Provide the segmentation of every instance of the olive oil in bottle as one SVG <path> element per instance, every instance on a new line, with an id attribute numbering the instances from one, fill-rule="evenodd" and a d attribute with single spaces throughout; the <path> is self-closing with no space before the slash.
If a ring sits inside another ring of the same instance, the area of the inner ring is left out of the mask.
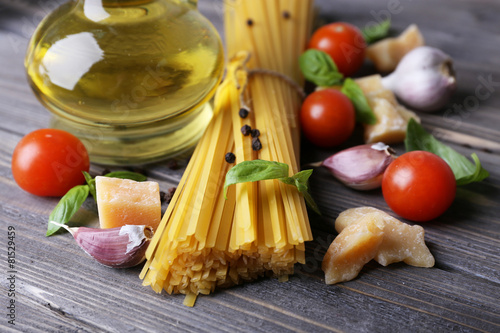
<path id="1" fill-rule="evenodd" d="M 87 147 L 93 162 L 107 164 L 141 164 L 176 155 L 192 148 L 199 138 L 211 118 L 212 112 L 209 102 L 220 80 L 223 70 L 223 51 L 220 39 L 212 24 L 197 11 L 195 1 L 179 0 L 79 0 L 66 3 L 47 16 L 41 23 L 31 39 L 25 62 L 29 81 L 36 95 L 53 114 L 52 126 L 69 131 L 81 138 Z"/>

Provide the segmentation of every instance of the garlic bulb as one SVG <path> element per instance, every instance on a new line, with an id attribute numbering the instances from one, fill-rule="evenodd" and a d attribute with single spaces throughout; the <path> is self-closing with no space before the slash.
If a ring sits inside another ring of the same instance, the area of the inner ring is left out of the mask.
<path id="1" fill-rule="evenodd" d="M 402 58 L 394 72 L 382 79 L 382 83 L 385 88 L 393 91 L 400 100 L 412 108 L 421 111 L 425 111 L 432 112 L 444 107 L 456 88 L 456 80 L 451 58 L 439 49 L 427 46 L 422 46 L 411 51 Z"/>
<path id="2" fill-rule="evenodd" d="M 392 149 L 383 143 L 379 143 L 356 146 L 339 152 L 326 159 L 319 164 L 329 170 L 332 175 L 346 185 L 357 190 L 370 190 L 381 186 L 382 178 L 384 172 L 391 162 L 396 158 Z"/>
<path id="3" fill-rule="evenodd" d="M 55 222 L 51 222 L 63 227 L 71 233 L 78 244 L 84 251 L 100 263 L 104 265 L 116 268 L 126 268 L 136 266 L 145 260 L 145 253 L 153 234 L 152 228 L 144 225 L 125 225 L 120 227 L 105 229 L 85 228 L 87 227 L 72 228 Z"/>

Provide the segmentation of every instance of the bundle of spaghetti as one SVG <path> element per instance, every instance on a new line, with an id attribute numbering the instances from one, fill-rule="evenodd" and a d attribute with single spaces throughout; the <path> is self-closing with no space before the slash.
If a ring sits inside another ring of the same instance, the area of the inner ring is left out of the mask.
<path id="1" fill-rule="evenodd" d="M 224 22 L 227 53 L 230 57 L 242 50 L 248 51 L 252 55 L 247 67 L 255 71 L 266 73 L 266 71 L 282 74 L 284 78 L 303 86 L 303 81 L 298 64 L 298 58 L 304 50 L 311 32 L 313 13 L 313 0 L 229 0 L 225 2 Z M 295 106 L 285 110 L 293 136 L 293 144 L 296 149 L 297 161 L 298 161 L 300 130 L 297 119 L 298 115 L 295 101 L 291 106 Z M 299 97 L 296 91 L 289 85 L 280 84 L 277 89 L 285 90 L 281 92 L 291 99 Z"/>
<path id="2" fill-rule="evenodd" d="M 192 306 L 198 294 L 209 294 L 218 286 L 229 286 L 270 274 L 284 280 L 293 270 L 295 262 L 304 263 L 304 242 L 312 239 L 304 199 L 296 188 L 275 180 L 243 183 L 230 186 L 224 199 L 224 182 L 226 173 L 233 165 L 223 160 L 226 152 L 234 152 L 237 163 L 259 159 L 287 163 L 292 173 L 298 172 L 299 130 L 297 116 L 302 97 L 297 93 L 297 85 L 300 80 L 297 61 L 310 31 L 312 1 L 304 0 L 277 1 L 259 0 L 237 0 L 225 2 L 225 17 L 227 49 L 231 59 L 227 66 L 226 77 L 219 87 L 214 100 L 214 116 L 196 148 L 146 253 L 147 261 L 141 273 L 144 285 L 150 285 L 156 292 L 179 293 L 186 294 L 184 304 Z M 243 136 L 240 129 L 244 124 L 259 129 L 262 149 L 253 150 L 251 137 Z M 240 117 L 239 112 L 242 107 L 251 109 L 247 118 Z"/>
<path id="3" fill-rule="evenodd" d="M 297 92 L 296 85 L 302 83 L 298 65 L 298 58 L 303 51 L 310 31 L 312 14 L 312 1 L 302 0 L 234 0 L 225 2 L 225 31 L 227 51 L 230 57 L 245 49 L 251 56 L 248 63 L 249 75 L 246 99 L 251 107 L 254 123 L 261 133 L 262 148 L 259 152 L 257 158 L 265 160 L 282 162 L 289 165 L 293 174 L 299 171 L 299 136 L 298 113 L 301 103 L 301 96 Z M 280 276 L 293 272 L 293 262 L 304 262 L 304 242 L 312 239 L 304 201 L 295 189 L 274 180 L 258 182 L 259 194 L 257 198 L 260 216 L 258 222 L 260 233 L 258 239 L 266 244 L 258 248 L 265 268 Z M 240 126 L 245 122 L 234 117 L 233 129 Z M 236 216 L 239 210 L 236 206 Z"/>

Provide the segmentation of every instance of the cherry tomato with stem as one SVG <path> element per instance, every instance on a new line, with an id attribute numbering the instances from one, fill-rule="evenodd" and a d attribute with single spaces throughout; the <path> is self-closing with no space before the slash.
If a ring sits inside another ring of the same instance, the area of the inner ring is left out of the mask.
<path id="1" fill-rule="evenodd" d="M 430 221 L 442 215 L 451 205 L 455 197 L 456 191 L 456 181 L 453 172 L 447 163 L 443 159 L 436 155 L 425 151 L 413 151 L 403 154 L 391 163 L 384 173 L 382 181 L 382 190 L 384 198 L 389 207 L 398 215 L 409 220 L 420 222 Z"/>
<path id="2" fill-rule="evenodd" d="M 331 147 L 339 145 L 348 139 L 354 130 L 356 120 L 355 111 L 352 103 L 349 98 L 339 91 L 334 89 L 324 89 L 313 92 L 304 100 L 300 114 L 300 119 L 302 130 L 306 138 L 315 145 L 321 147 Z"/>
<path id="3" fill-rule="evenodd" d="M 343 22 L 337 22 L 322 26 L 314 32 L 308 44 L 308 48 L 317 49 L 326 52 L 333 60 L 337 66 L 339 71 L 346 76 L 351 76 L 357 72 L 363 64 L 365 57 L 366 42 L 360 30 L 353 25 Z"/>
<path id="4" fill-rule="evenodd" d="M 24 190 L 32 194 L 40 196 L 63 196 L 68 190 L 77 185 L 83 184 L 85 181 L 82 171 L 89 171 L 90 162 L 88 153 L 82 142 L 75 136 L 67 132 L 56 129 L 39 129 L 28 134 L 19 141 L 13 153 L 11 166 L 14 179 L 19 186 Z"/>

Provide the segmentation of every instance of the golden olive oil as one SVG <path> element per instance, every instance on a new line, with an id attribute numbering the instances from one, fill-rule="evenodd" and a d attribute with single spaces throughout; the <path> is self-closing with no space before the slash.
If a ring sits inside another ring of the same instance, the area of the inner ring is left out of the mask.
<path id="1" fill-rule="evenodd" d="M 93 162 L 109 164 L 139 164 L 175 155 L 191 148 L 198 140 L 210 119 L 212 112 L 208 101 L 213 95 L 223 71 L 223 52 L 220 38 L 210 22 L 201 15 L 192 3 L 185 1 L 166 0 L 134 1 L 81 0 L 67 2 L 43 20 L 31 40 L 25 62 L 29 80 L 34 92 L 42 102 L 54 115 L 52 126 L 70 131 L 81 138 L 87 146 Z"/>

